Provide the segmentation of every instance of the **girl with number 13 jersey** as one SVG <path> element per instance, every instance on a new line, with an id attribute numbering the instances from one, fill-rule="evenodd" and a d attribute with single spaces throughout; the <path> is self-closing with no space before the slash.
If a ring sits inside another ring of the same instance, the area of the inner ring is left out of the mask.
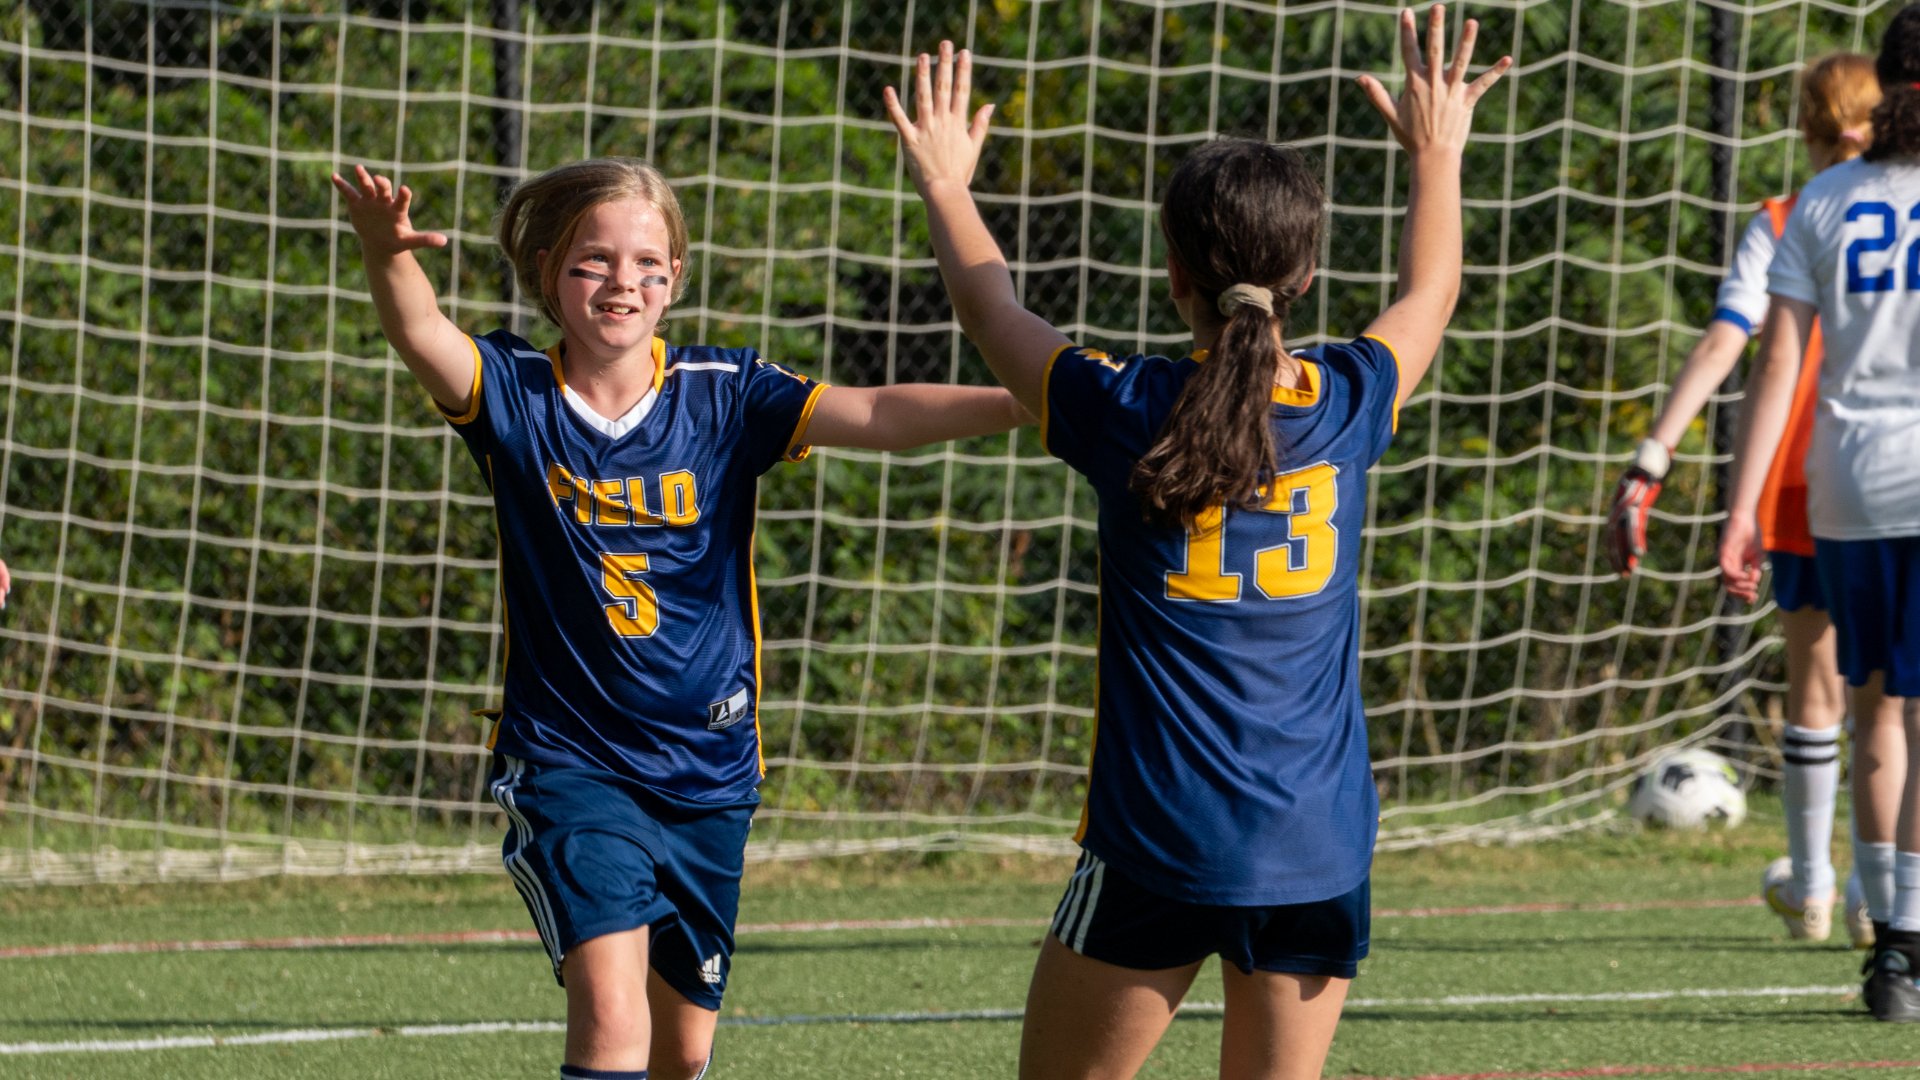
<path id="1" fill-rule="evenodd" d="M 919 58 L 911 120 L 891 89 L 886 101 L 929 215 L 937 258 L 963 330 L 1001 381 L 1041 419 L 1044 447 L 1090 479 L 1099 495 L 1100 606 L 1096 722 L 1079 860 L 1042 947 L 1025 1007 L 1019 1075 L 1036 1079 L 1131 1076 L 1146 1059 L 1207 956 L 1220 956 L 1226 1001 L 1219 1066 L 1223 1077 L 1317 1078 L 1368 936 L 1368 879 L 1377 815 L 1359 687 L 1358 568 L 1368 469 L 1387 448 L 1398 408 L 1429 367 L 1458 294 L 1461 264 L 1460 166 L 1474 103 L 1508 66 L 1467 79 L 1476 24 L 1467 22 L 1455 61 L 1443 60 L 1444 14 L 1435 5 L 1421 50 L 1412 11 L 1400 18 L 1409 85 L 1397 102 L 1371 77 L 1361 84 L 1408 154 L 1413 171 L 1397 298 L 1353 340 L 1293 351 L 1282 342 L 1287 312 L 1312 281 L 1325 211 L 1318 171 L 1293 149 L 1245 139 L 1219 139 L 1190 152 L 1169 177 L 1160 210 L 1169 298 L 1194 340 L 1185 357 L 1113 356 L 1075 344 L 1019 302 L 1004 258 L 967 191 L 992 107 L 970 114 L 970 57 L 942 43 L 938 66 Z"/>

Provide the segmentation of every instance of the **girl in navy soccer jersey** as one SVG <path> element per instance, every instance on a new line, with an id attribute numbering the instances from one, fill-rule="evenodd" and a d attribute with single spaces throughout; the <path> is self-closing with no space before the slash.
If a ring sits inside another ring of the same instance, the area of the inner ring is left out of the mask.
<path id="1" fill-rule="evenodd" d="M 1795 391 L 1787 435 L 1773 461 L 1756 508 L 1785 640 L 1788 677 L 1787 720 L 1783 728 L 1783 794 L 1789 855 L 1773 861 L 1762 874 L 1762 897 L 1794 938 L 1822 941 L 1829 936 L 1838 892 L 1831 857 L 1833 822 L 1840 770 L 1838 742 L 1846 709 L 1844 682 L 1836 666 L 1835 637 L 1819 579 L 1806 514 L 1808 480 L 1803 462 L 1813 423 L 1820 352 L 1816 334 Z M 1766 277 L 1782 230 L 1798 196 L 1767 200 L 1742 234 L 1707 327 L 1673 382 L 1671 395 L 1618 483 L 1604 536 L 1607 555 L 1617 573 L 1631 576 L 1645 552 L 1649 516 L 1682 435 L 1734 368 L 1770 308 Z M 1871 142 L 1870 112 L 1882 99 L 1872 56 L 1839 52 L 1810 63 L 1800 77 L 1799 127 L 1815 172 L 1856 158 Z M 1848 880 L 1844 922 L 1856 948 L 1870 947 L 1872 935 L 1856 873 Z"/>
<path id="2" fill-rule="evenodd" d="M 1038 959 L 1027 1003 L 1019 1073 L 1033 1079 L 1132 1076 L 1161 1036 L 1206 956 L 1222 955 L 1225 994 L 1221 1076 L 1317 1077 L 1368 935 L 1368 875 L 1378 815 L 1358 686 L 1358 580 L 1366 472 L 1389 443 L 1398 409 L 1429 367 L 1458 294 L 1461 260 L 1460 166 L 1474 104 L 1510 63 L 1467 81 L 1476 24 L 1467 22 L 1456 60 L 1443 62 L 1444 12 L 1434 6 L 1423 54 L 1411 11 L 1399 25 L 1409 82 L 1397 104 L 1375 79 L 1360 82 L 1410 157 L 1413 174 L 1396 299 L 1357 339 L 1291 353 L 1281 345 L 1286 313 L 1311 280 L 1325 209 L 1316 171 L 1296 151 L 1259 142 L 1221 139 L 1192 152 L 1170 177 L 1161 212 L 1171 301 L 1195 336 L 1189 357 L 1117 356 L 1076 345 L 1019 303 L 1004 259 L 967 192 L 992 107 L 969 116 L 970 57 L 942 43 L 937 67 L 919 57 L 913 121 L 890 88 L 885 99 L 930 217 L 937 258 L 962 326 L 998 376 L 1040 420 L 1043 445 L 1091 480 L 1099 495 L 1100 596 L 1098 722 L 1079 843 L 1084 849 Z"/>
<path id="3" fill-rule="evenodd" d="M 566 1077 L 685 1079 L 705 1072 L 729 967 L 746 835 L 762 770 L 757 720 L 759 631 L 751 563 L 757 476 L 782 460 L 801 460 L 813 444 L 892 450 L 1007 430 L 1031 419 L 1002 388 L 902 385 L 870 389 L 828 388 L 740 349 L 667 345 L 654 332 L 686 284 L 687 232 L 675 194 L 656 170 L 634 159 L 604 158 L 558 167 L 516 186 L 500 214 L 499 240 L 524 292 L 560 330 L 558 343 L 544 351 L 504 330 L 472 338 L 448 321 L 412 252 L 448 242 L 410 224 L 410 190 L 356 167 L 354 182 L 333 176 L 359 236 L 373 298 L 387 339 L 468 446 L 495 498 L 507 643 L 502 715 L 493 735 L 493 795 L 511 822 L 503 854 L 567 993 Z"/>
<path id="4" fill-rule="evenodd" d="M 1860 158 L 1825 171 L 1806 184 L 1787 221 L 1769 272 L 1768 344 L 1749 388 L 1737 453 L 1736 480 L 1718 557 L 1728 592 L 1750 602 L 1757 598 L 1764 555 L 1755 510 L 1784 429 L 1816 316 L 1825 342 L 1814 427 L 1806 454 L 1806 472 L 1820 481 L 1809 488 L 1808 511 L 1818 572 L 1836 633 L 1838 667 L 1852 689 L 1855 862 L 1875 933 L 1875 952 L 1867 962 L 1863 1001 L 1877 1020 L 1920 1022 L 1920 794 L 1910 756 L 1920 749 L 1920 5 L 1908 5 L 1888 25 L 1876 63 L 1883 99 L 1872 115 L 1872 144 Z"/>

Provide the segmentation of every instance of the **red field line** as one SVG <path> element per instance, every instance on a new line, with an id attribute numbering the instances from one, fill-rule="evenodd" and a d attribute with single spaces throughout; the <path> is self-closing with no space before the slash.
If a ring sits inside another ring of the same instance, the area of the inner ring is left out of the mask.
<path id="1" fill-rule="evenodd" d="M 531 930 L 476 930 L 457 932 L 283 937 L 242 939 L 85 943 L 0 947 L 0 960 L 108 955 L 366 948 L 383 946 L 452 945 L 535 942 L 538 936 Z M 1496 916 L 1522 914 L 1730 908 L 1759 906 L 1758 898 L 1601 903 L 1534 903 L 1499 905 L 1381 909 L 1372 914 L 1379 919 Z M 736 934 L 797 933 L 997 927 L 1040 927 L 1048 924 L 1048 919 L 965 918 L 906 918 L 892 919 L 808 921 L 740 924 Z"/>

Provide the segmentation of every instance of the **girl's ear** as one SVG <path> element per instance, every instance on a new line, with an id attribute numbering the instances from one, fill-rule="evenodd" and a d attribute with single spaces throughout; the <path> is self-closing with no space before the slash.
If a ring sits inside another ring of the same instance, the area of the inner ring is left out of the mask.
<path id="1" fill-rule="evenodd" d="M 1185 268 L 1178 258 L 1169 252 L 1167 261 L 1170 295 L 1174 300 L 1184 300 L 1192 294 L 1192 284 Z"/>

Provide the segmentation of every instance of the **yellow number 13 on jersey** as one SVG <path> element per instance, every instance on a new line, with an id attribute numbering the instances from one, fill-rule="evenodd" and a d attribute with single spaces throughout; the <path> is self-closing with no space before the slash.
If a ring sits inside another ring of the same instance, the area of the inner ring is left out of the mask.
<path id="1" fill-rule="evenodd" d="M 659 605 L 655 591 L 639 577 L 650 569 L 648 556 L 642 553 L 626 554 L 602 553 L 603 588 L 617 600 L 604 608 L 612 628 L 620 637 L 648 637 L 657 630 L 659 623 Z"/>
<path id="2" fill-rule="evenodd" d="M 1284 543 L 1254 552 L 1254 577 L 1261 594 L 1272 600 L 1318 594 L 1332 577 L 1337 559 L 1337 532 L 1330 520 L 1337 506 L 1336 466 L 1323 463 L 1274 478 L 1261 511 L 1287 515 L 1290 539 Z M 1198 516 L 1188 530 L 1186 570 L 1166 573 L 1166 593 L 1169 599 L 1208 602 L 1232 602 L 1242 598 L 1242 574 L 1228 570 L 1229 553 L 1224 542 L 1224 507 L 1212 507 Z"/>

